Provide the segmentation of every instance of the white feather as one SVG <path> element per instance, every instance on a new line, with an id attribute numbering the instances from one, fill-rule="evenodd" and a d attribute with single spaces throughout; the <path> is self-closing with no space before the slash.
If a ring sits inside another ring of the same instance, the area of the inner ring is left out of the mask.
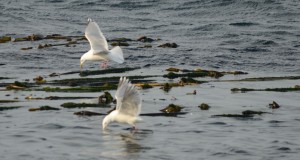
<path id="1" fill-rule="evenodd" d="M 117 99 L 117 103 L 116 110 L 113 111 L 108 115 L 104 118 L 102 124 L 104 130 L 110 122 L 115 122 L 128 124 L 134 126 L 136 122 L 138 122 L 142 120 L 139 116 L 141 109 L 141 99 L 138 91 L 136 87 L 130 83 L 128 79 L 125 77 L 121 77 L 119 81 L 118 88 L 116 92 L 115 98 Z"/>

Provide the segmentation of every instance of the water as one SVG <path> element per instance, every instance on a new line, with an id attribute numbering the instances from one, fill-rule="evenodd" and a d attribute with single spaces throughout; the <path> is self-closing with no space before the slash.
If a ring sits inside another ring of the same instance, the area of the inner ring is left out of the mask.
<path id="1" fill-rule="evenodd" d="M 256 88 L 279 87 L 289 87 L 300 84 L 299 80 L 288 80 L 269 82 L 211 82 L 203 85 L 173 88 L 169 93 L 165 93 L 157 88 L 141 91 L 143 102 L 143 114 L 156 112 L 171 103 L 182 105 L 188 114 L 177 117 L 143 117 L 145 122 L 138 125 L 141 131 L 135 133 L 125 130 L 126 126 L 116 124 L 111 126 L 109 131 L 103 132 L 101 128 L 102 117 L 78 117 L 72 113 L 83 109 L 62 109 L 58 111 L 28 112 L 28 108 L 37 107 L 45 104 L 57 107 L 68 100 L 50 101 L 25 101 L 26 96 L 46 97 L 51 95 L 68 96 L 80 96 L 80 93 L 60 93 L 5 91 L 0 91 L 0 99 L 11 99 L 18 98 L 21 102 L 12 104 L 24 106 L 19 109 L 0 112 L 0 149 L 0 159 L 198 159 L 298 159 L 300 150 L 299 128 L 299 92 L 253 92 L 232 94 L 229 89 L 243 87 Z M 97 22 L 108 39 L 123 37 L 136 39 L 144 35 L 155 39 L 159 38 L 162 40 L 151 43 L 152 48 L 140 48 L 144 43 L 131 42 L 129 47 L 122 47 L 124 53 L 125 63 L 121 65 L 111 62 L 110 67 L 141 67 L 143 69 L 116 75 L 163 74 L 164 69 L 171 66 L 190 69 L 198 68 L 211 69 L 222 71 L 239 70 L 251 73 L 244 77 L 299 75 L 300 67 L 299 63 L 300 51 L 300 4 L 297 0 L 275 1 L 271 0 L 259 1 L 244 1 L 234 0 L 212 1 L 179 0 L 169 1 L 146 0 L 138 1 L 126 1 L 116 0 L 112 1 L 48 0 L 15 1 L 1 0 L 0 7 L 0 36 L 7 35 L 14 37 L 19 37 L 35 34 L 60 34 L 70 36 L 82 36 L 89 16 Z M 0 45 L 0 76 L 13 78 L 1 82 L 23 81 L 41 75 L 50 80 L 49 74 L 79 70 L 79 57 L 89 49 L 88 43 L 83 42 L 73 47 L 60 46 L 42 49 L 36 49 L 40 43 L 59 43 L 63 41 L 8 42 Z M 210 115 L 229 113 L 239 113 L 248 109 L 265 111 L 270 113 L 245 120 L 230 118 L 214 118 Z M 178 48 L 166 49 L 155 47 L 166 42 L 174 42 L 178 44 Z M 266 107 L 274 99 L 283 107 L 273 111 Z M 201 111 L 196 107 L 202 103 L 207 103 L 213 107 L 208 111 Z M 99 63 L 88 63 L 85 69 L 94 70 L 98 68 Z M 105 113 L 109 109 L 89 108 L 87 110 Z M 87 93 L 83 96 L 97 97 L 102 93 Z M 221 79 L 239 79 L 243 76 L 226 76 Z M 73 102 L 92 102 L 97 100 L 80 99 Z M 185 95 L 195 89 L 199 91 L 197 95 Z M 22 47 L 34 47 L 30 50 L 20 51 Z M 173 102 L 172 96 L 179 99 Z M 157 79 L 164 82 L 169 80 Z"/>

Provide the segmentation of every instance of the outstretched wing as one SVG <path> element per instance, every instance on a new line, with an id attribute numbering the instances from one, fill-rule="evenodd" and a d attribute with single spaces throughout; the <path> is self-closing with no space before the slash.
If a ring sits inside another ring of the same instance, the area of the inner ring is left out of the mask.
<path id="1" fill-rule="evenodd" d="M 85 31 L 85 35 L 89 42 L 92 50 L 94 50 L 94 54 L 104 51 L 108 51 L 108 45 L 106 39 L 100 29 L 97 23 L 91 19 L 89 18 L 88 20 L 88 24 Z"/>
<path id="2" fill-rule="evenodd" d="M 120 113 L 132 116 L 137 116 L 140 114 L 141 106 L 141 99 L 138 91 L 136 87 L 130 83 L 128 79 L 125 77 L 121 77 L 119 82 L 117 91 L 115 97 L 117 100 L 117 105 L 116 110 L 120 111 L 118 112 Z"/>

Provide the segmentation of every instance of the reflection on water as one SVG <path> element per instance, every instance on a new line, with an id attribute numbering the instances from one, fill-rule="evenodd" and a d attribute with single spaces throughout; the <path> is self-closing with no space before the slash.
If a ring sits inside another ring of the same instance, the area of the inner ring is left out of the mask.
<path id="1" fill-rule="evenodd" d="M 132 130 L 128 131 L 128 130 L 120 132 L 119 131 L 109 130 L 105 130 L 102 132 L 102 136 L 104 144 L 103 145 L 105 149 L 101 154 L 103 156 L 113 158 L 139 158 L 141 152 L 151 149 L 150 147 L 147 147 L 145 143 L 142 143 L 147 141 L 146 139 L 151 135 L 152 135 L 153 131 L 151 130 L 146 130 L 141 129 L 137 130 Z"/>

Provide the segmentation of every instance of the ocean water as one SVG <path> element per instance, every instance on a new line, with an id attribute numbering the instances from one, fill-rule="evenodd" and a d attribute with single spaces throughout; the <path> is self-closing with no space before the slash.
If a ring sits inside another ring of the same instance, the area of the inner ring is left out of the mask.
<path id="1" fill-rule="evenodd" d="M 81 109 L 62 109 L 58 111 L 49 111 L 34 113 L 28 112 L 28 108 L 41 106 L 45 104 L 58 107 L 65 101 L 28 101 L 24 98 L 30 95 L 44 97 L 55 94 L 54 93 L 36 92 L 0 91 L 0 99 L 12 99 L 17 97 L 21 102 L 15 104 L 25 106 L 20 109 L 0 112 L 0 159 L 110 159 L 278 159 L 297 159 L 300 154 L 299 123 L 300 119 L 299 92 L 278 93 L 254 92 L 239 94 L 231 94 L 230 89 L 236 87 L 266 88 L 271 87 L 288 87 L 300 84 L 299 80 L 286 80 L 273 82 L 213 82 L 201 85 L 173 89 L 167 94 L 157 88 L 141 91 L 143 102 L 143 113 L 152 113 L 171 103 L 177 103 L 184 106 L 188 114 L 177 117 L 143 117 L 145 123 L 138 124 L 141 130 L 135 133 L 125 130 L 126 126 L 116 124 L 111 126 L 109 131 L 104 132 L 101 128 L 102 117 L 78 117 L 72 113 Z M 125 60 L 124 64 L 109 63 L 110 67 L 141 67 L 141 70 L 117 75 L 160 74 L 168 67 L 188 69 L 200 68 L 227 71 L 239 70 L 250 73 L 249 77 L 266 75 L 275 76 L 300 75 L 300 2 L 296 0 L 218 0 L 172 0 L 168 1 L 152 0 L 85 0 L 0 0 L 0 36 L 22 37 L 34 34 L 60 34 L 66 36 L 83 36 L 87 21 L 89 17 L 97 22 L 107 39 L 124 37 L 135 40 L 144 35 L 157 40 L 152 43 L 132 42 L 126 47 L 122 47 Z M 44 76 L 53 73 L 61 73 L 79 70 L 79 60 L 81 55 L 89 50 L 89 44 L 85 41 L 70 47 L 60 46 L 38 49 L 37 45 L 46 43 L 57 44 L 63 42 L 50 39 L 50 41 L 11 42 L 0 44 L 0 76 L 13 78 L 2 82 L 24 81 L 40 75 Z M 271 113 L 249 119 L 214 118 L 210 115 L 226 113 L 239 113 L 245 109 L 261 110 Z M 284 106 L 278 110 L 270 110 L 266 106 L 275 100 Z M 205 113 L 196 107 L 201 103 L 209 103 L 213 108 Z M 156 46 L 165 43 L 177 43 L 179 48 L 160 48 Z M 98 69 L 100 63 L 88 63 L 85 67 L 86 71 Z M 80 93 L 55 93 L 59 96 L 68 96 L 81 95 Z M 199 93 L 193 96 L 184 94 L 196 89 Z M 86 93 L 85 96 L 98 97 L 101 93 Z M 108 109 L 88 109 L 92 111 L 105 112 Z M 228 76 L 223 79 L 237 79 L 241 77 Z M 152 45 L 152 48 L 139 48 L 145 45 Z M 22 47 L 34 47 L 23 52 Z M 171 100 L 175 96 L 177 101 Z"/>

